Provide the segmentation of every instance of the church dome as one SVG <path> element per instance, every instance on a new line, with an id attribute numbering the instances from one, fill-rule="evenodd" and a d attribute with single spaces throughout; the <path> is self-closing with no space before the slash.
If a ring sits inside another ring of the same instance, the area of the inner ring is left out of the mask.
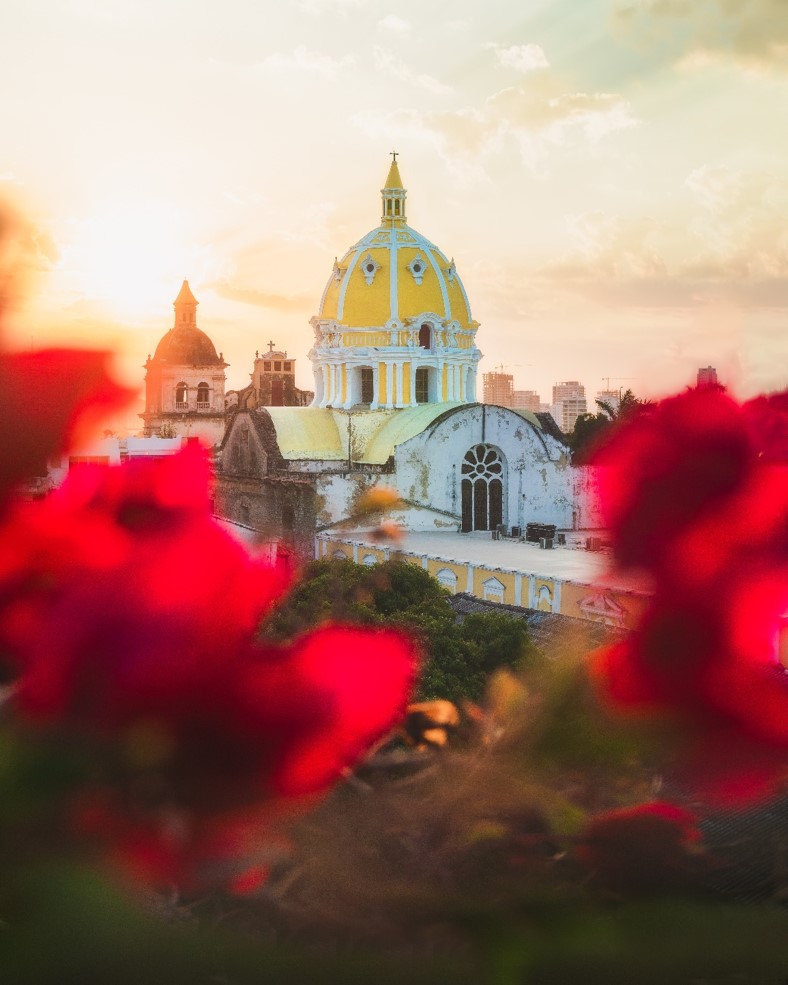
<path id="1" fill-rule="evenodd" d="M 199 366 L 220 365 L 223 361 L 218 355 L 210 338 L 201 329 L 187 328 L 171 328 L 159 342 L 155 351 L 154 359 L 165 360 L 169 363 L 187 366 Z"/>
<path id="2" fill-rule="evenodd" d="M 315 375 L 315 406 L 340 408 L 399 409 L 422 403 L 467 403 L 475 401 L 477 365 L 482 355 L 474 344 L 478 323 L 473 320 L 468 299 L 452 259 L 407 224 L 405 209 L 406 197 L 395 155 L 382 194 L 382 222 L 347 251 L 341 261 L 335 260 L 333 271 L 321 299 L 319 313 L 311 319 L 316 341 L 309 354 Z"/>
<path id="3" fill-rule="evenodd" d="M 467 330 L 475 328 L 467 295 L 453 263 L 439 248 L 407 224 L 405 209 L 406 192 L 402 184 L 398 166 L 395 160 L 391 166 L 384 189 L 381 224 L 366 234 L 337 261 L 323 293 L 318 316 L 319 320 L 333 320 L 351 329 L 384 327 L 398 321 L 403 325 L 427 312 Z"/>
<path id="4" fill-rule="evenodd" d="M 198 303 L 191 291 L 188 283 L 185 279 L 174 304 L 175 314 L 175 324 L 163 337 L 158 344 L 153 358 L 158 361 L 165 361 L 171 365 L 194 366 L 218 366 L 225 365 L 221 355 L 217 355 L 216 349 L 208 336 L 196 326 L 196 308 Z"/>

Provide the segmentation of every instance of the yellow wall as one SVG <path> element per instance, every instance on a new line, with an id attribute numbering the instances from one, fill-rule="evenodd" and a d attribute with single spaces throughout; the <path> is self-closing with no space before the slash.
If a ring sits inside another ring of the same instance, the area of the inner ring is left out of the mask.
<path id="1" fill-rule="evenodd" d="M 613 589 L 602 590 L 595 586 L 563 582 L 560 587 L 560 614 L 575 618 L 593 618 L 580 609 L 580 602 L 596 595 L 606 595 L 624 611 L 624 628 L 633 628 L 642 616 L 649 603 L 649 597 Z M 492 576 L 504 586 L 504 603 L 515 604 L 515 573 L 501 571 L 491 567 L 481 567 L 473 566 L 471 593 L 483 599 L 484 582 Z M 426 570 L 435 578 L 441 569 L 450 569 L 457 578 L 456 591 L 465 592 L 468 588 L 467 564 L 450 560 L 428 558 Z M 554 579 L 535 577 L 534 582 L 534 592 L 537 608 L 542 611 L 555 611 L 556 583 Z M 352 557 L 352 545 L 322 541 L 319 548 L 321 557 L 330 557 L 337 548 L 343 550 L 348 557 Z M 423 567 L 422 557 L 409 555 L 391 548 L 388 555 L 392 558 Z M 384 548 L 359 545 L 358 554 L 360 562 L 366 554 L 373 554 L 381 563 L 385 558 Z M 521 605 L 527 607 L 529 595 L 529 577 L 527 573 L 521 573 Z M 544 587 L 549 591 L 549 602 L 539 600 L 539 592 Z"/>
<path id="2" fill-rule="evenodd" d="M 378 398 L 380 403 L 387 403 L 387 367 L 385 362 L 379 362 L 378 373 Z"/>
<path id="3" fill-rule="evenodd" d="M 403 395 L 399 398 L 402 403 L 407 404 L 410 402 L 411 396 L 411 390 L 410 386 L 411 376 L 411 370 L 410 363 L 405 363 L 403 366 Z"/>
<path id="4" fill-rule="evenodd" d="M 442 400 L 445 401 L 448 399 L 448 367 L 444 364 L 442 371 L 442 378 L 441 382 L 442 394 Z"/>

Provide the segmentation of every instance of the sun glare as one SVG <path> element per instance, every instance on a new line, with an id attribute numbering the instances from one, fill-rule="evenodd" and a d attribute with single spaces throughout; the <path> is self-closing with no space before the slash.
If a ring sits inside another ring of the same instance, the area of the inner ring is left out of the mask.
<path id="1" fill-rule="evenodd" d="M 84 297 L 102 304 L 115 316 L 129 318 L 160 314 L 172 299 L 173 286 L 184 278 L 184 265 L 192 251 L 184 241 L 183 222 L 171 208 L 159 205 L 126 203 L 121 207 L 112 207 L 83 220 L 74 220 L 70 240 L 63 248 L 61 268 L 69 273 L 80 294 Z"/>

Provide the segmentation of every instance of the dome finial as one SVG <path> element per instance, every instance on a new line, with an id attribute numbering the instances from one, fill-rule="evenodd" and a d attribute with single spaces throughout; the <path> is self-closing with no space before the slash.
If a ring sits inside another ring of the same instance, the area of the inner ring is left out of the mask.
<path id="1" fill-rule="evenodd" d="M 382 190 L 382 222 L 389 222 L 406 223 L 405 207 L 406 191 L 404 187 L 397 162 L 398 151 L 391 151 L 392 161 L 386 181 L 385 186 Z"/>

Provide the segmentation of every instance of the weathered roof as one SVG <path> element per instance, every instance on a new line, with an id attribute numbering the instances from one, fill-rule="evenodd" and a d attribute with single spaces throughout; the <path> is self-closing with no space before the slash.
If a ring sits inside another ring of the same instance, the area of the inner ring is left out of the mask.
<path id="1" fill-rule="evenodd" d="M 589 620 L 570 617 L 562 614 L 541 611 L 513 605 L 484 600 L 466 593 L 457 593 L 448 599 L 460 622 L 468 615 L 481 612 L 499 612 L 524 621 L 528 626 L 532 642 L 551 660 L 558 660 L 586 653 L 600 646 L 625 638 L 629 634 L 626 630 L 609 627 Z"/>
<path id="2" fill-rule="evenodd" d="M 155 360 L 165 361 L 173 365 L 192 366 L 203 366 L 224 365 L 223 360 L 217 355 L 215 347 L 210 339 L 205 333 L 193 326 L 171 328 L 162 338 L 158 344 L 154 356 Z"/>
<path id="3" fill-rule="evenodd" d="M 269 414 L 275 428 L 277 443 L 284 460 L 343 460 L 351 457 L 354 463 L 384 465 L 393 454 L 396 446 L 422 432 L 445 412 L 469 406 L 461 403 L 436 403 L 395 410 L 363 410 L 347 412 L 328 408 L 302 407 L 268 407 L 263 409 Z"/>

